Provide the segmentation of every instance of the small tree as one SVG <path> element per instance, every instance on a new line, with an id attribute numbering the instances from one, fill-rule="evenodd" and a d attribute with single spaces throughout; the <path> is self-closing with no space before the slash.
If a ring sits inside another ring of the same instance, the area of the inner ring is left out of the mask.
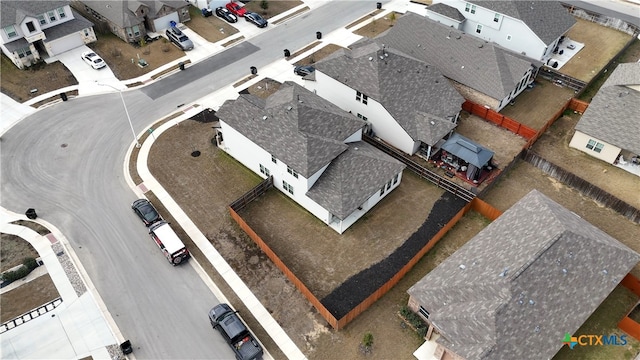
<path id="1" fill-rule="evenodd" d="M 366 332 L 363 337 L 362 344 L 365 347 L 370 349 L 373 344 L 373 336 L 371 332 Z"/>
<path id="2" fill-rule="evenodd" d="M 267 11 L 269 7 L 269 4 L 267 0 L 262 0 L 260 4 L 261 9 L 263 9 L 263 14 L 267 14 Z"/>

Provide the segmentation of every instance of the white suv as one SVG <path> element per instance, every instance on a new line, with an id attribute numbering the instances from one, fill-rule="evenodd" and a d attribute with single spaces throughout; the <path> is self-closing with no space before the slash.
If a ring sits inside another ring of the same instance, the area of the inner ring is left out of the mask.
<path id="1" fill-rule="evenodd" d="M 166 30 L 166 35 L 170 41 L 177 45 L 178 47 L 184 51 L 191 50 L 194 48 L 194 44 L 181 30 L 176 27 L 171 27 Z"/>

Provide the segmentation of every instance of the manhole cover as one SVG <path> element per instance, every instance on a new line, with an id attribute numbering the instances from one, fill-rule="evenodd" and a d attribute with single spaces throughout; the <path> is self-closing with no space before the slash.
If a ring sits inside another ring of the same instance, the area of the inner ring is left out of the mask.
<path id="1" fill-rule="evenodd" d="M 197 157 L 201 155 L 201 152 L 197 150 L 195 152 L 194 150 L 191 154 L 192 157 Z"/>
<path id="2" fill-rule="evenodd" d="M 61 144 L 62 149 L 63 148 L 65 148 L 69 145 L 66 143 L 65 143 Z"/>

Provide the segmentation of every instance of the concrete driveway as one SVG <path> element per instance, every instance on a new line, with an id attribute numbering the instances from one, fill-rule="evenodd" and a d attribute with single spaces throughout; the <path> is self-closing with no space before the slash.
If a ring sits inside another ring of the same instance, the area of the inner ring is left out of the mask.
<path id="1" fill-rule="evenodd" d="M 79 95 L 93 95 L 93 94 L 109 92 L 110 90 L 102 86 L 97 85 L 97 83 L 107 84 L 119 89 L 125 89 L 109 67 L 108 62 L 106 67 L 96 70 L 86 63 L 81 58 L 81 54 L 86 51 L 92 51 L 88 46 L 81 46 L 58 55 L 47 61 L 57 60 L 61 61 L 72 73 L 79 83 Z"/>

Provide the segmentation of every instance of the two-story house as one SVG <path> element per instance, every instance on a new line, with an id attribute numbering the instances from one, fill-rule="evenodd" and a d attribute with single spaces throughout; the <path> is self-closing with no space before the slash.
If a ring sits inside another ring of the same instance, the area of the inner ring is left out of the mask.
<path id="1" fill-rule="evenodd" d="M 171 22 L 182 23 L 190 20 L 189 8 L 190 4 L 182 0 L 93 0 L 87 1 L 73 0 L 73 6 L 94 21 L 100 29 L 111 32 L 126 42 L 138 42 L 149 32 L 160 32 L 169 27 Z"/>
<path id="2" fill-rule="evenodd" d="M 221 122 L 216 137 L 219 146 L 242 164 L 264 178 L 272 176 L 275 188 L 291 198 L 316 217 L 336 231 L 342 233 L 400 184 L 404 165 L 361 140 L 365 122 L 293 82 L 284 82 L 277 91 L 265 99 L 248 94 L 242 94 L 235 100 L 227 100 L 216 113 Z"/>
<path id="3" fill-rule="evenodd" d="M 427 8 L 427 17 L 431 19 L 484 40 L 495 43 L 514 52 L 524 55 L 532 59 L 544 62 L 551 57 L 562 38 L 576 21 L 558 1 L 527 1 L 513 0 L 493 1 L 471 0 L 434 0 L 432 5 Z"/>
<path id="4" fill-rule="evenodd" d="M 27 67 L 41 59 L 57 55 L 74 48 L 96 41 L 92 23 L 70 8 L 70 1 L 20 1 L 2 0 L 0 4 L 0 26 L 2 30 L 0 34 L 0 47 L 5 55 L 19 68 Z"/>
<path id="5" fill-rule="evenodd" d="M 602 86 L 576 125 L 574 134 L 570 142 L 569 146 L 584 152 L 599 159 L 618 166 L 639 176 L 640 175 L 640 62 L 619 64 Z"/>
<path id="6" fill-rule="evenodd" d="M 401 52 L 436 67 L 444 76 L 453 81 L 454 86 L 465 98 L 498 111 L 515 99 L 533 81 L 541 64 L 522 55 L 508 50 L 422 16 L 408 11 L 406 14 L 399 18 L 391 29 L 376 38 L 379 43 L 388 45 Z"/>
<path id="7" fill-rule="evenodd" d="M 374 134 L 405 153 L 412 155 L 422 148 L 422 152 L 428 157 L 434 147 L 454 130 L 464 99 L 436 67 L 406 55 L 389 46 L 384 46 L 372 41 L 364 41 L 352 45 L 352 50 L 340 50 L 315 64 L 316 70 L 305 82 L 305 87 L 370 124 L 370 129 Z"/>

